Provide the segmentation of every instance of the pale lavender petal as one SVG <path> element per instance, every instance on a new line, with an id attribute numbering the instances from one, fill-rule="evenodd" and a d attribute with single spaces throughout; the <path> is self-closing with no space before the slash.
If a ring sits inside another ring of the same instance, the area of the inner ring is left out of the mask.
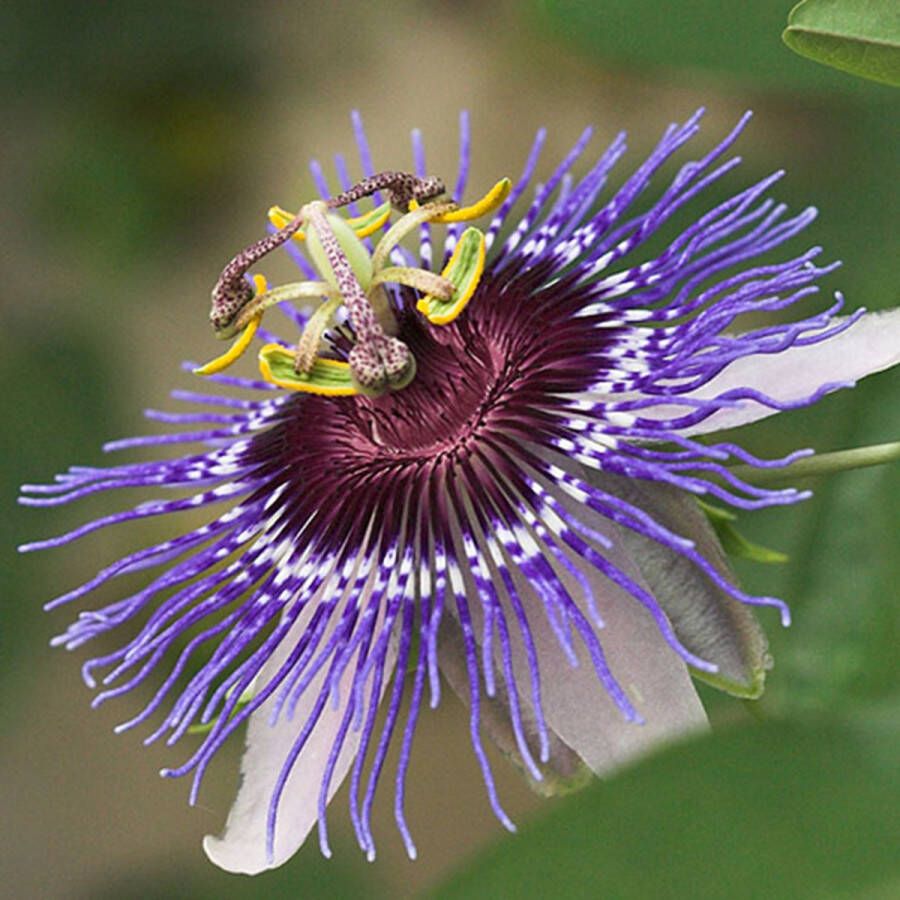
<path id="1" fill-rule="evenodd" d="M 685 664 L 667 644 L 649 614 L 630 596 L 597 573 L 588 571 L 605 628 L 600 633 L 609 667 L 643 720 L 643 724 L 624 722 L 620 711 L 596 679 L 583 646 L 577 650 L 580 665 L 573 669 L 552 633 L 540 619 L 531 625 L 541 664 L 544 707 L 547 723 L 563 742 L 574 750 L 596 774 L 604 774 L 664 744 L 705 727 L 706 717 Z M 615 553 L 615 562 L 627 572 L 629 565 Z"/>
<path id="2" fill-rule="evenodd" d="M 323 667 L 311 681 L 290 713 L 282 709 L 273 723 L 279 704 L 278 694 L 273 694 L 249 719 L 245 749 L 241 764 L 241 784 L 221 836 L 206 836 L 203 848 L 212 862 L 229 872 L 253 874 L 282 865 L 300 848 L 319 819 L 318 804 L 320 787 L 343 719 L 353 695 L 354 669 L 348 665 L 339 681 L 339 706 L 327 700 L 305 745 L 294 762 L 278 805 L 272 858 L 267 854 L 267 834 L 272 796 L 288 757 L 323 692 L 328 693 L 328 670 Z M 327 799 L 331 801 L 353 764 L 363 732 L 351 728 L 346 735 L 331 776 Z M 303 635 L 308 626 L 309 614 L 299 618 L 282 646 L 274 653 L 258 677 L 263 684 L 275 676 L 287 657 L 291 646 Z M 389 681 L 396 653 L 390 644 L 384 665 L 385 681 Z"/>
<path id="3" fill-rule="evenodd" d="M 776 352 L 750 354 L 735 360 L 707 383 L 685 396 L 694 400 L 708 400 L 735 391 L 756 392 L 760 398 L 738 400 L 738 404 L 716 411 L 708 418 L 683 430 L 687 434 L 701 434 L 747 424 L 777 413 L 784 406 L 804 404 L 830 385 L 835 389 L 852 386 L 861 379 L 900 364 L 900 308 L 888 311 L 867 313 L 844 330 L 825 340 L 800 343 Z M 642 411 L 642 415 L 667 418 L 683 414 L 686 410 L 670 407 L 654 407 Z M 836 319 L 827 330 L 838 328 L 844 323 Z"/>

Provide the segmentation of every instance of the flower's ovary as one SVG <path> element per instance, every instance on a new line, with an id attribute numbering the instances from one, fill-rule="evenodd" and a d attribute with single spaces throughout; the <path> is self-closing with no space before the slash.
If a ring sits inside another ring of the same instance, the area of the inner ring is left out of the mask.
<path id="1" fill-rule="evenodd" d="M 385 225 L 392 210 L 391 204 L 386 202 L 363 214 L 345 220 L 347 224 L 360 239 L 365 238 L 373 234 Z M 270 208 L 267 214 L 269 221 L 279 230 L 295 218 L 295 215 L 276 205 Z M 306 232 L 299 230 L 293 234 L 293 239 L 299 243 L 306 241 Z"/>

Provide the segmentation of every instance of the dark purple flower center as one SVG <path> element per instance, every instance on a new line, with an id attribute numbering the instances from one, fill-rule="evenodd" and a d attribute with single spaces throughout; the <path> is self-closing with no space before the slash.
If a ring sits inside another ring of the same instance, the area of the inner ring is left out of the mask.
<path id="1" fill-rule="evenodd" d="M 453 463 L 481 437 L 501 431 L 526 437 L 561 433 L 561 420 L 550 413 L 560 395 L 584 390 L 597 376 L 596 362 L 584 365 L 585 354 L 596 358 L 613 329 L 593 330 L 594 318 L 560 320 L 558 306 L 565 305 L 566 293 L 552 287 L 536 294 L 532 278 L 506 279 L 502 275 L 486 278 L 466 312 L 452 325 L 440 328 L 430 325 L 408 305 L 400 317 L 400 339 L 410 348 L 417 362 L 416 376 L 408 387 L 373 399 L 362 396 L 335 398 L 299 395 L 286 405 L 283 420 L 273 436 L 262 436 L 263 443 L 280 442 L 279 466 L 291 467 L 306 489 L 320 490 L 343 476 L 357 481 L 400 472 L 397 466 L 415 470 Z M 272 465 L 271 451 L 267 447 L 262 455 Z M 314 475 L 327 472 L 330 476 L 321 480 Z"/>

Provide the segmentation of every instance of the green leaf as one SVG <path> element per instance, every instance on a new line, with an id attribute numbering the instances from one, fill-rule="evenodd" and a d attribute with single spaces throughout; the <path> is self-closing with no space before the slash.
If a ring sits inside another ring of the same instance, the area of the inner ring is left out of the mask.
<path id="1" fill-rule="evenodd" d="M 897 551 L 900 531 L 900 465 L 886 465 L 820 481 L 814 497 L 803 506 L 810 517 L 805 521 L 776 512 L 758 533 L 767 537 L 776 530 L 772 522 L 781 514 L 799 532 L 797 542 L 782 533 L 781 539 L 791 548 L 791 565 L 771 571 L 765 587 L 791 600 L 795 610 L 795 625 L 787 631 L 774 630 L 770 635 L 778 676 L 770 686 L 775 689 L 767 699 L 784 709 L 846 708 L 865 700 L 900 693 L 900 670 L 896 664 L 900 625 L 897 602 L 900 579 L 900 555 Z M 881 436 L 900 434 L 900 404 L 896 403 L 900 374 L 892 373 L 857 388 L 842 416 L 835 406 L 830 414 L 837 424 L 832 443 L 869 443 Z M 830 412 L 821 409 L 823 425 Z M 774 583 L 776 574 L 784 577 L 784 583 Z"/>
<path id="2" fill-rule="evenodd" d="M 900 5 L 894 0 L 802 0 L 790 13 L 787 28 L 782 35 L 784 42 L 795 52 L 828 66 L 865 78 L 900 87 Z"/>
<path id="3" fill-rule="evenodd" d="M 787 50 L 775 35 L 784 27 L 785 13 L 797 0 L 749 0 L 724 4 L 719 0 L 692 0 L 688 3 L 664 4 L 654 0 L 531 0 L 531 6 L 540 13 L 535 29 L 546 43 L 548 37 L 566 40 L 565 53 L 584 53 L 607 71 L 612 65 L 632 70 L 642 78 L 653 77 L 696 85 L 699 72 L 714 73 L 718 85 L 767 87 L 776 90 L 822 90 L 859 95 L 860 90 L 872 90 L 870 85 L 845 77 L 830 69 L 814 66 Z"/>
<path id="4" fill-rule="evenodd" d="M 789 555 L 753 542 L 742 535 L 732 523 L 720 521 L 712 523 L 726 553 L 731 556 L 739 557 L 766 564 L 782 564 L 789 561 Z"/>
<path id="5" fill-rule="evenodd" d="M 552 812 L 490 850 L 436 892 L 441 900 L 507 897 L 560 899 L 606 897 L 622 900 L 670 897 L 790 900 L 832 897 L 888 896 L 888 888 L 900 885 L 900 856 L 895 849 L 900 819 L 900 757 L 890 751 L 900 733 L 900 716 L 893 706 L 885 714 L 843 722 L 807 723 L 771 722 L 707 736 L 669 748 L 612 778 L 556 804 Z"/>

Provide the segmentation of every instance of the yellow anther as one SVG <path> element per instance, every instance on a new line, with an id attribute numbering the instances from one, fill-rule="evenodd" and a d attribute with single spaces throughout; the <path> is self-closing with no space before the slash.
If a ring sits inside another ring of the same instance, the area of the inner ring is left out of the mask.
<path id="1" fill-rule="evenodd" d="M 364 238 L 369 236 L 382 227 L 387 222 L 392 210 L 391 204 L 387 202 L 368 212 L 356 217 L 348 218 L 347 223 L 354 231 L 359 238 Z"/>
<path id="2" fill-rule="evenodd" d="M 366 213 L 346 220 L 348 224 L 360 239 L 370 236 L 385 225 L 391 213 L 390 203 L 386 203 Z M 274 206 L 269 209 L 267 216 L 270 222 L 279 230 L 283 228 L 296 219 L 296 215 L 278 206 Z M 299 230 L 293 234 L 293 239 L 302 243 L 306 238 L 305 231 Z"/>
<path id="3" fill-rule="evenodd" d="M 445 223 L 466 222 L 495 211 L 510 193 L 512 183 L 509 178 L 504 178 L 499 181 L 479 200 L 473 204 L 436 215 L 430 221 L 437 223 Z M 421 207 L 414 199 L 409 206 L 410 211 Z"/>
<path id="4" fill-rule="evenodd" d="M 254 274 L 252 277 L 256 296 L 258 297 L 268 292 L 268 283 L 266 277 L 261 274 Z"/>
<path id="5" fill-rule="evenodd" d="M 296 219 L 296 214 L 291 213 L 276 205 L 270 208 L 267 214 L 269 220 L 276 228 L 280 230 Z M 303 242 L 306 236 L 302 230 L 298 230 L 292 237 L 296 242 Z"/>
<path id="6" fill-rule="evenodd" d="M 202 366 L 193 370 L 194 374 L 206 376 L 221 372 L 235 362 L 246 350 L 250 344 L 256 332 L 262 316 L 262 311 L 250 320 L 237 339 L 225 353 Z M 261 279 L 265 286 L 265 277 L 256 275 L 253 280 Z"/>

